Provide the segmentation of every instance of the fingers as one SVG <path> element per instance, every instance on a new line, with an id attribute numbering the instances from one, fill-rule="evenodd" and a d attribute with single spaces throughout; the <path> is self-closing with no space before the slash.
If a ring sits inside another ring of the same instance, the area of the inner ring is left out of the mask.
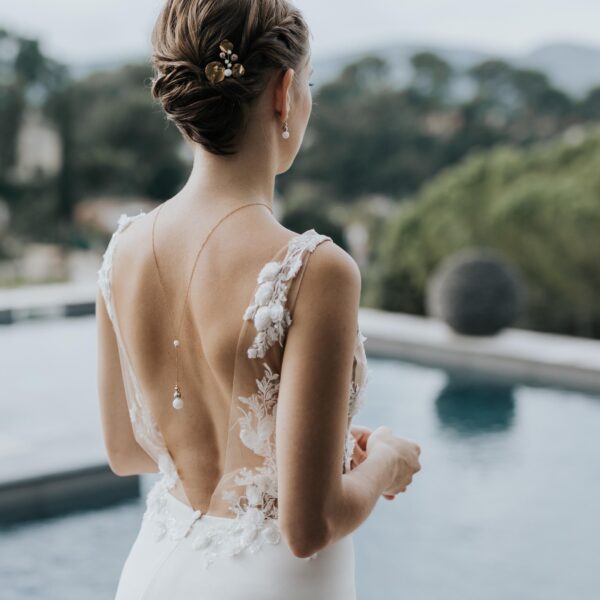
<path id="1" fill-rule="evenodd" d="M 352 426 L 351 432 L 355 439 L 356 443 L 362 450 L 366 450 L 367 442 L 372 432 L 369 428 L 362 426 Z"/>
<path id="2" fill-rule="evenodd" d="M 367 456 L 367 452 L 358 444 L 356 444 L 353 449 L 353 455 L 357 457 L 362 460 L 364 460 Z"/>

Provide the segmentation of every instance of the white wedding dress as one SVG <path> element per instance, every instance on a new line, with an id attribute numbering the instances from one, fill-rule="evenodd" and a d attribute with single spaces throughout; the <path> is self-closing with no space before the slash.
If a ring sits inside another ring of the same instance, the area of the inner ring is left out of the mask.
<path id="1" fill-rule="evenodd" d="M 123 331 L 114 302 L 113 258 L 121 233 L 146 212 L 135 216 L 122 215 L 106 250 L 97 280 L 116 336 L 130 419 L 136 441 L 156 463 L 161 475 L 147 495 L 146 508 L 139 531 L 121 573 L 115 600 L 351 600 L 355 598 L 353 538 L 350 534 L 309 558 L 296 558 L 280 535 L 277 510 L 277 475 L 275 457 L 275 427 L 280 373 L 287 329 L 293 323 L 290 300 L 295 283 L 301 279 L 308 258 L 318 245 L 330 238 L 312 229 L 293 237 L 256 275 L 256 284 L 252 299 L 240 319 L 240 331 L 228 405 L 209 406 L 207 410 L 222 459 L 215 485 L 211 487 L 209 508 L 205 512 L 195 511 L 172 493 L 181 483 L 178 469 L 139 382 Z M 354 441 L 349 426 L 362 400 L 368 372 L 363 343 L 365 339 L 357 325 L 353 372 L 348 389 L 349 398 L 348 427 L 341 473 L 350 470 Z"/>

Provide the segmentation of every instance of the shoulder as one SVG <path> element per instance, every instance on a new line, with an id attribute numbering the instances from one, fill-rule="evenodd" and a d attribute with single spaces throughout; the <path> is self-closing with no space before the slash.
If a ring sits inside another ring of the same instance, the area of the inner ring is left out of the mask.
<path id="1" fill-rule="evenodd" d="M 105 259 L 107 254 L 111 256 L 118 237 L 135 222 L 142 219 L 149 214 L 141 211 L 139 214 L 132 215 L 128 215 L 122 212 L 117 221 L 116 228 L 114 229 L 109 241 L 105 250 L 104 257 Z"/>
<path id="2" fill-rule="evenodd" d="M 323 236 L 320 242 L 316 245 L 307 259 L 296 304 L 296 311 L 303 311 L 302 306 L 309 310 L 315 305 L 319 306 L 324 316 L 334 310 L 339 314 L 356 311 L 360 301 L 361 287 L 361 274 L 358 265 L 352 256 L 329 237 Z"/>
<path id="3" fill-rule="evenodd" d="M 99 282 L 103 288 L 107 286 L 110 271 L 112 267 L 112 261 L 115 249 L 115 245 L 120 234 L 136 221 L 146 216 L 146 213 L 141 211 L 138 215 L 129 215 L 122 213 L 118 219 L 116 228 L 114 230 L 102 256 L 102 261 L 100 267 L 97 272 Z"/>
<path id="4" fill-rule="evenodd" d="M 351 255 L 330 238 L 317 245 L 308 257 L 300 281 L 290 302 L 290 310 L 295 327 L 294 339 L 312 347 L 316 345 L 321 348 L 335 348 L 336 353 L 348 343 L 348 348 L 354 347 L 361 293 L 361 274 L 357 263 Z"/>
<path id="5" fill-rule="evenodd" d="M 341 286 L 345 289 L 348 288 L 361 289 L 361 275 L 359 267 L 355 260 L 349 253 L 327 236 L 320 236 L 323 243 L 319 243 L 312 252 L 312 254 L 305 278 L 318 287 L 329 285 L 333 287 Z"/>
<path id="6" fill-rule="evenodd" d="M 151 213 L 147 213 L 141 210 L 138 214 L 130 215 L 125 214 L 127 213 L 122 213 L 119 218 L 117 222 L 117 227 L 113 235 L 119 234 L 121 233 L 137 222 L 146 220 Z"/>
<path id="7" fill-rule="evenodd" d="M 139 244 L 143 239 L 146 234 L 146 228 L 143 223 L 148 221 L 152 212 L 148 213 L 141 211 L 137 214 L 130 215 L 123 213 L 119 216 L 116 227 L 109 243 L 109 248 L 118 244 L 119 250 L 119 254 L 130 254 L 132 249 L 139 248 Z"/>

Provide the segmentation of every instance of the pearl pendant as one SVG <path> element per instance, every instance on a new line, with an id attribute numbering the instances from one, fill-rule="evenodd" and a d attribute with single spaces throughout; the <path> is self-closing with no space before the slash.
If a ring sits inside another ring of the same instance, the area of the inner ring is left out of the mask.
<path id="1" fill-rule="evenodd" d="M 181 410 L 183 408 L 184 404 L 180 391 L 177 385 L 175 387 L 172 403 L 173 408 L 177 410 Z"/>

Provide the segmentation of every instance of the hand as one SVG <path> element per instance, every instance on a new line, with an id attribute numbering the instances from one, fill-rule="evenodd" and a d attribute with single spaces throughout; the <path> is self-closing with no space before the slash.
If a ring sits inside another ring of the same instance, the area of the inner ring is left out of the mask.
<path id="1" fill-rule="evenodd" d="M 353 469 L 366 460 L 367 456 L 367 444 L 372 431 L 370 428 L 362 426 L 352 425 L 351 428 L 351 433 L 355 439 L 355 444 L 351 461 L 351 469 Z M 393 494 L 383 494 L 383 497 L 387 500 L 394 500 L 396 496 Z"/>
<path id="2" fill-rule="evenodd" d="M 390 477 L 389 487 L 383 492 L 384 498 L 393 497 L 398 493 L 404 492 L 412 481 L 413 475 L 422 469 L 419 460 L 420 448 L 415 442 L 395 436 L 390 428 L 382 425 L 368 435 L 366 450 L 368 456 L 372 453 L 381 453 L 386 456 L 392 466 Z"/>
<path id="3" fill-rule="evenodd" d="M 368 439 L 371 433 L 371 429 L 363 426 L 359 426 L 351 425 L 351 433 L 355 439 L 355 444 L 351 461 L 351 469 L 355 468 L 367 458 L 366 448 Z"/>

